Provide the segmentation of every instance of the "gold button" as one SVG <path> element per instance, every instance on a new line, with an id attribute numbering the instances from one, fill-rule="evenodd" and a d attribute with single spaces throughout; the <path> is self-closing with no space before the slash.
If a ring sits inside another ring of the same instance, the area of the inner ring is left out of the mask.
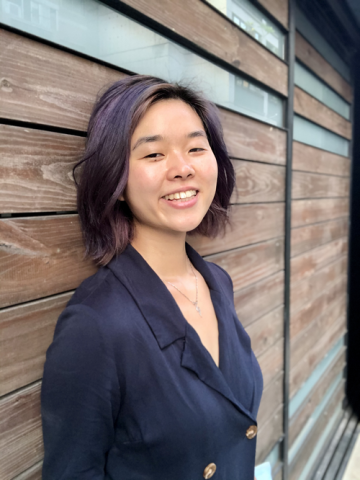
<path id="1" fill-rule="evenodd" d="M 246 432 L 246 435 L 248 439 L 252 439 L 256 436 L 257 432 L 257 426 L 253 425 L 249 427 Z"/>
<path id="2" fill-rule="evenodd" d="M 214 463 L 210 463 L 205 469 L 203 475 L 203 476 L 205 479 L 209 479 L 213 476 L 215 472 L 217 467 L 216 466 Z"/>

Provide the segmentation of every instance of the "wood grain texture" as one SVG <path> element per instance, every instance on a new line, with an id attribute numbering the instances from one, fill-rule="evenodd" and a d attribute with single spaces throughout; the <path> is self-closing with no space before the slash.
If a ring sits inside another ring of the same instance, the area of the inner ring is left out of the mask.
<path id="1" fill-rule="evenodd" d="M 43 462 L 41 461 L 23 472 L 19 475 L 12 479 L 15 480 L 42 480 L 42 468 Z"/>
<path id="2" fill-rule="evenodd" d="M 188 236 L 187 241 L 203 256 L 243 246 L 281 236 L 284 234 L 284 203 L 276 203 L 264 204 L 258 204 L 236 205 L 230 208 L 230 224 L 227 229 L 224 238 L 220 235 L 214 239 L 207 238 L 202 236 Z"/>
<path id="3" fill-rule="evenodd" d="M 259 0 L 259 3 L 261 3 L 283 26 L 288 29 L 288 0 Z"/>
<path id="4" fill-rule="evenodd" d="M 283 406 L 281 403 L 275 411 L 272 417 L 259 429 L 258 433 L 256 453 L 256 463 L 260 463 L 264 461 L 271 451 L 283 433 Z"/>
<path id="5" fill-rule="evenodd" d="M 284 272 L 282 271 L 270 276 L 234 293 L 234 301 L 237 314 L 243 326 L 247 327 L 253 322 L 260 318 L 271 311 L 275 308 L 283 304 L 284 296 Z"/>
<path id="6" fill-rule="evenodd" d="M 276 308 L 248 326 L 246 330 L 250 337 L 252 348 L 256 356 L 260 356 L 269 348 L 284 336 L 284 331 L 283 325 L 284 321 L 284 309 L 283 305 Z"/>
<path id="7" fill-rule="evenodd" d="M 255 40 L 248 36 L 228 19 L 223 17 L 215 10 L 205 3 L 200 1 L 184 0 L 177 2 L 170 0 L 124 0 L 125 3 L 199 46 L 203 49 L 239 69 L 239 74 L 243 72 L 271 87 L 282 94 L 287 95 L 287 65 L 268 51 Z"/>
<path id="8" fill-rule="evenodd" d="M 283 369 L 283 362 L 284 356 L 283 351 L 284 339 L 280 338 L 272 347 L 268 349 L 261 355 L 257 359 L 261 368 L 263 376 L 264 384 L 264 388 L 271 383 L 274 379 Z"/>
<path id="9" fill-rule="evenodd" d="M 86 131 L 90 113 L 98 92 L 126 75 L 122 73 L 41 43 L 5 30 L 0 30 L 0 50 L 2 54 L 2 79 L 0 85 L 0 108 L 2 117 L 6 118 L 79 130 Z"/>
<path id="10" fill-rule="evenodd" d="M 289 476 L 290 480 L 298 480 L 315 447 L 326 427 L 330 419 L 332 418 L 345 395 L 345 385 L 343 381 L 336 390 L 320 416 L 314 424 L 302 446 L 302 447 L 298 453 L 294 458 L 290 466 L 290 474 Z M 328 441 L 330 441 L 329 437 Z"/>
<path id="11" fill-rule="evenodd" d="M 246 160 L 252 160 L 281 165 L 286 165 L 286 132 L 275 127 L 224 109 L 219 109 L 219 113 L 224 132 L 224 136 L 228 151 L 231 157 Z"/>
<path id="12" fill-rule="evenodd" d="M 292 229 L 301 226 L 318 222 L 322 222 L 349 215 L 349 198 L 335 198 L 333 199 L 321 199 L 299 200 L 292 200 Z"/>
<path id="13" fill-rule="evenodd" d="M 229 251 L 206 257 L 206 260 L 216 263 L 227 271 L 231 277 L 233 282 L 234 290 L 238 290 L 247 286 L 263 278 L 273 274 L 284 268 L 284 244 L 283 237 L 279 238 Z"/>
<path id="14" fill-rule="evenodd" d="M 341 218 L 313 225 L 296 228 L 291 230 L 291 256 L 294 257 L 310 250 L 348 235 L 348 227 L 349 219 L 346 217 Z"/>
<path id="15" fill-rule="evenodd" d="M 34 382 L 42 377 L 46 351 L 52 340 L 57 319 L 71 297 L 73 292 L 1 310 L 0 315 L 0 396 Z"/>
<path id="16" fill-rule="evenodd" d="M 92 262 L 83 260 L 83 254 L 84 250 L 77 215 L 53 216 L 20 218 L 0 219 L 0 306 L 4 307 L 71 290 L 77 287 L 83 279 L 94 273 L 96 269 Z"/>
<path id="17" fill-rule="evenodd" d="M 323 398 L 326 392 L 338 375 L 344 369 L 346 362 L 346 352 L 344 348 L 334 360 L 319 381 L 314 387 L 294 416 L 291 418 L 289 426 L 289 445 L 291 446 L 312 414 Z"/>
<path id="18" fill-rule="evenodd" d="M 293 160 L 292 166 L 294 171 L 298 170 L 331 175 L 335 175 L 348 177 L 350 174 L 350 161 L 348 157 L 341 156 L 300 142 L 294 141 L 293 144 Z"/>
<path id="19" fill-rule="evenodd" d="M 350 140 L 352 134 L 351 123 L 343 117 L 303 90 L 296 86 L 294 87 L 294 111 L 300 115 L 328 129 L 337 134 Z"/>
<path id="20" fill-rule="evenodd" d="M 306 252 L 298 256 L 291 259 L 291 281 L 293 284 L 311 276 L 317 271 L 344 254 L 348 251 L 348 237 L 343 237 L 341 238 L 320 246 L 308 252 Z"/>
<path id="21" fill-rule="evenodd" d="M 32 466 L 37 462 L 41 460 L 43 456 L 42 434 L 40 412 L 40 382 L 37 383 L 9 395 L 0 400 L 0 478 L 3 480 L 10 480 Z"/>
<path id="22" fill-rule="evenodd" d="M 274 202 L 285 201 L 285 168 L 281 166 L 267 165 L 259 163 L 237 160 L 232 161 L 234 166 L 236 178 L 236 185 L 230 203 L 237 204 L 259 202 Z"/>
<path id="23" fill-rule="evenodd" d="M 302 61 L 305 65 L 323 80 L 348 102 L 351 103 L 353 98 L 351 86 L 306 40 L 299 32 L 296 32 L 295 53 L 297 58 Z"/>
<path id="24" fill-rule="evenodd" d="M 4 125 L 0 125 L 0 212 L 8 213 L 65 211 L 76 210 L 76 193 L 72 173 L 72 168 L 79 159 L 84 148 L 85 138 L 39 130 Z"/>
<path id="25" fill-rule="evenodd" d="M 347 278 L 347 267 L 348 259 L 346 254 L 337 258 L 332 262 L 320 269 L 315 271 L 314 275 L 304 278 L 304 280 L 299 282 L 290 284 L 290 298 L 291 316 L 304 305 L 319 296 L 324 290 L 324 286 L 329 289 L 342 278 Z"/>
<path id="26" fill-rule="evenodd" d="M 259 429 L 271 418 L 279 406 L 283 401 L 283 377 L 284 373 L 280 372 L 279 374 L 263 391 L 261 402 L 257 418 Z"/>
<path id="27" fill-rule="evenodd" d="M 317 344 L 311 349 L 307 353 L 301 362 L 300 362 L 290 370 L 289 387 L 290 385 L 290 398 L 292 398 L 311 374 L 319 363 L 325 356 L 332 347 L 346 332 L 346 323 L 343 315 L 333 327 L 324 333 L 318 340 Z"/>
<path id="28" fill-rule="evenodd" d="M 294 171 L 292 175 L 292 198 L 295 199 L 314 198 L 337 197 L 347 197 L 349 194 L 349 187 L 350 179 L 341 177 L 310 173 L 304 172 Z"/>

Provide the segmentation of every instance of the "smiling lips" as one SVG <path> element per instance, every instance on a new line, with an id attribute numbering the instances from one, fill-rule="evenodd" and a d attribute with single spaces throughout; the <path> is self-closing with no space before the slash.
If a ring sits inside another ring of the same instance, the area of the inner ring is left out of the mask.
<path id="1" fill-rule="evenodd" d="M 177 192 L 173 194 L 166 195 L 163 197 L 165 200 L 176 201 L 180 201 L 180 202 L 185 200 L 185 201 L 192 197 L 196 196 L 197 192 L 196 190 L 186 190 L 188 191 Z"/>

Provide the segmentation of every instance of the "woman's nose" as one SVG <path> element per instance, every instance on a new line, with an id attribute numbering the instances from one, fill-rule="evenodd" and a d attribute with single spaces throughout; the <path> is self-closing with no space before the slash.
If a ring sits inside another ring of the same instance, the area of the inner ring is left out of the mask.
<path id="1" fill-rule="evenodd" d="M 194 175 L 195 171 L 190 158 L 186 158 L 182 153 L 173 153 L 169 159 L 169 166 L 168 173 L 171 178 L 187 178 Z"/>

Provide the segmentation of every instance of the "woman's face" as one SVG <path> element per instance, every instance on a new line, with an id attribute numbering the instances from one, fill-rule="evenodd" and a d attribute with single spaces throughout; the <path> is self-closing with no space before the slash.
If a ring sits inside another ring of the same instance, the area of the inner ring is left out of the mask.
<path id="1" fill-rule="evenodd" d="M 131 139 L 131 150 L 129 164 L 129 177 L 124 196 L 135 218 L 136 229 L 144 226 L 159 230 L 178 232 L 187 232 L 196 228 L 201 222 L 213 200 L 216 189 L 218 168 L 216 159 L 209 145 L 201 119 L 189 105 L 180 100 L 162 100 L 150 107 L 137 126 Z"/>

